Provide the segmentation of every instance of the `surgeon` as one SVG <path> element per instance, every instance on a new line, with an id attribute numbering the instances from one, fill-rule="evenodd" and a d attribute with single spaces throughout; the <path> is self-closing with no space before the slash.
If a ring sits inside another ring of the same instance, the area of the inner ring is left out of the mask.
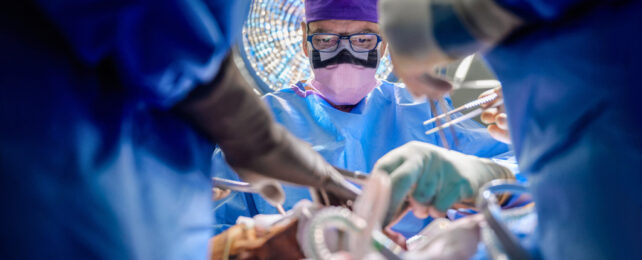
<path id="1" fill-rule="evenodd" d="M 340 198 L 353 198 L 357 194 L 334 169 L 306 144 L 296 139 L 272 120 L 268 111 L 241 77 L 229 57 L 229 51 L 248 12 L 249 1 L 70 1 L 16 1 L 4 3 L 0 11 L 0 86 L 0 195 L 2 202 L 0 221 L 2 257 L 11 259 L 206 259 L 208 238 L 212 237 L 210 159 L 215 142 L 225 151 L 230 165 L 244 176 L 266 176 L 293 183 L 321 188 Z"/>
<path id="2" fill-rule="evenodd" d="M 376 1 L 316 0 L 306 0 L 305 5 L 305 20 L 302 24 L 302 51 L 308 57 L 314 78 L 309 81 L 302 81 L 288 88 L 266 95 L 264 99 L 277 121 L 300 138 L 308 142 L 327 160 L 334 166 L 354 171 L 370 172 L 376 161 L 382 156 L 393 149 L 411 141 L 420 141 L 440 146 L 449 146 L 458 152 L 481 157 L 508 156 L 508 146 L 493 139 L 479 124 L 469 121 L 455 127 L 453 132 L 445 131 L 447 143 L 443 143 L 438 134 L 426 135 L 425 131 L 435 126 L 421 123 L 433 114 L 428 102 L 415 102 L 403 85 L 375 79 L 375 74 L 386 48 L 386 41 L 381 37 L 377 23 Z M 237 216 L 251 216 L 261 213 L 277 213 L 276 209 L 260 196 L 240 194 L 215 211 L 218 232 L 235 223 Z M 511 171 L 488 160 L 470 156 L 465 159 L 477 166 L 495 170 L 478 178 L 488 181 L 497 178 L 513 178 Z M 410 214 L 392 229 L 406 237 L 413 235 L 429 222 L 418 219 Z M 308 190 L 300 187 L 285 186 L 286 197 L 285 208 L 289 209 L 300 199 L 311 199 Z M 234 175 L 223 162 L 223 155 L 219 152 L 214 155 L 214 175 L 235 179 Z"/>
<path id="3" fill-rule="evenodd" d="M 642 109 L 639 73 L 642 69 L 642 36 L 638 32 L 642 25 L 642 1 L 617 1 L 463 0 L 441 1 L 417 0 L 381 0 L 379 6 L 381 27 L 388 38 L 395 68 L 410 90 L 417 95 L 437 97 L 451 90 L 447 81 L 430 73 L 435 66 L 477 51 L 484 51 L 487 60 L 502 83 L 510 135 L 522 172 L 527 174 L 538 214 L 538 224 L 535 236 L 537 247 L 532 249 L 533 256 L 548 259 L 642 259 L 642 136 Z M 450 153 L 428 145 L 410 144 L 395 150 L 378 161 L 375 168 L 389 172 L 392 176 L 395 193 L 393 201 L 399 201 L 407 195 L 418 202 L 418 207 L 442 209 L 452 202 L 473 197 L 479 187 L 469 175 L 481 173 L 484 169 L 468 170 L 463 163 L 452 158 Z M 454 183 L 469 183 L 473 192 L 453 197 L 440 205 L 433 203 L 452 196 L 443 192 L 457 190 L 448 184 L 436 184 L 437 176 L 430 168 L 446 168 L 441 174 Z"/>

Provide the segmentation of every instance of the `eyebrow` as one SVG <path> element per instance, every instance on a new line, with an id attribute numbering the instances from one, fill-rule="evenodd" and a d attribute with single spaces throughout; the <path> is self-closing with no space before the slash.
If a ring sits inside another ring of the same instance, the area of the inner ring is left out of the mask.
<path id="1" fill-rule="evenodd" d="M 365 29 L 359 32 L 360 33 L 374 33 L 378 34 L 379 33 L 375 31 L 370 29 Z"/>
<path id="2" fill-rule="evenodd" d="M 308 24 L 308 31 L 313 34 L 314 33 L 328 33 L 328 31 L 324 29 L 320 28 L 315 28 L 315 30 L 314 31 L 310 31 L 309 26 Z"/>

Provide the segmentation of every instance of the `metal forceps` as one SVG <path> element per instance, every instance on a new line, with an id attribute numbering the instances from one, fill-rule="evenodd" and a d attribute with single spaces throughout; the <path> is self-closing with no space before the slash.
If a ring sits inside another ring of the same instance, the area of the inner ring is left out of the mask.
<path id="1" fill-rule="evenodd" d="M 472 101 L 457 108 L 449 111 L 422 123 L 426 125 L 436 122 L 438 123 L 437 126 L 425 132 L 426 135 L 431 134 L 436 132 L 443 128 L 446 128 L 463 121 L 472 118 L 481 114 L 484 110 L 479 106 L 498 100 L 490 107 L 495 107 L 499 106 L 503 103 L 503 99 L 499 99 L 499 94 L 494 93 L 485 97 Z M 451 119 L 453 114 L 470 110 L 475 109 L 471 111 L 466 113 L 462 116 L 452 119 Z M 436 121 L 444 119 L 445 118 L 449 121 L 441 125 Z"/>
<path id="2" fill-rule="evenodd" d="M 285 200 L 285 195 L 282 190 L 278 187 L 276 183 L 266 183 L 258 187 L 246 182 L 237 181 L 215 177 L 212 177 L 212 183 L 213 187 L 223 190 L 228 190 L 241 192 L 248 193 L 253 193 L 260 194 L 268 203 L 272 205 L 283 215 L 285 215 L 285 211 L 282 205 Z"/>
<path id="3" fill-rule="evenodd" d="M 256 189 L 252 187 L 249 183 L 245 182 L 237 181 L 226 179 L 216 177 L 212 177 L 212 183 L 215 188 L 220 188 L 220 189 L 236 191 L 248 193 L 260 193 Z"/>

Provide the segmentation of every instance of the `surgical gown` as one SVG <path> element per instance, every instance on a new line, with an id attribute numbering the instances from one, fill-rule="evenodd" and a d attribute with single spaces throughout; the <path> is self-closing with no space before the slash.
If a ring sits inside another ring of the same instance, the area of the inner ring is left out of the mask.
<path id="1" fill-rule="evenodd" d="M 270 108 L 276 120 L 297 136 L 306 141 L 328 161 L 335 166 L 354 171 L 370 172 L 376 161 L 386 153 L 410 141 L 416 140 L 444 146 L 437 134 L 425 135 L 425 131 L 434 127 L 434 125 L 423 125 L 423 121 L 431 117 L 430 104 L 423 102 L 415 102 L 403 85 L 382 81 L 379 85 L 350 112 L 344 112 L 334 108 L 317 94 L 304 82 L 300 82 L 293 86 L 265 96 L 264 100 Z M 454 150 L 482 157 L 505 156 L 510 154 L 508 146 L 493 139 L 482 126 L 469 120 L 453 128 L 457 141 L 456 145 L 450 130 L 445 131 L 447 141 Z M 276 214 L 277 210 L 258 195 L 234 194 L 232 198 L 214 211 L 216 222 L 216 233 L 235 223 L 237 216 L 251 216 L 257 214 Z M 409 214 L 399 223 L 393 229 L 408 237 L 416 233 L 431 220 L 415 219 L 413 214 Z M 307 188 L 285 185 L 286 199 L 284 207 L 289 210 L 300 199 L 311 199 Z M 221 152 L 218 149 L 213 158 L 213 174 L 220 177 L 234 179 L 238 178 L 225 163 Z"/>
<path id="2" fill-rule="evenodd" d="M 539 221 L 536 234 L 539 249 L 533 249 L 546 259 L 642 259 L 642 84 L 639 79 L 642 68 L 642 18 L 642 1 L 518 0 L 497 0 L 496 2 L 525 21 L 527 26 L 516 32 L 485 55 L 502 84 L 514 148 L 521 170 L 529 179 L 535 202 Z"/>
<path id="3" fill-rule="evenodd" d="M 214 147 L 168 109 L 197 85 L 211 81 L 240 29 L 249 9 L 249 1 L 101 1 L 70 1 L 8 1 L 0 9 L 0 164 L 2 211 L 0 215 L 2 256 L 11 259 L 206 259 L 208 239 L 212 236 L 210 163 Z"/>

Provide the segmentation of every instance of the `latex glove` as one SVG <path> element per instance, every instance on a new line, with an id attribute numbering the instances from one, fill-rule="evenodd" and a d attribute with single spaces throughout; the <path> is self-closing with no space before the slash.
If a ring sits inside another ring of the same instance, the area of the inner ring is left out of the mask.
<path id="1" fill-rule="evenodd" d="M 490 108 L 494 103 L 503 98 L 501 87 L 493 89 L 484 92 L 478 97 L 481 98 L 495 93 L 500 97 L 493 102 L 482 105 L 483 108 L 485 108 L 481 115 L 481 121 L 488 125 L 487 130 L 492 137 L 499 141 L 510 144 L 511 142 L 510 135 L 508 127 L 508 123 L 507 116 L 505 112 L 505 108 L 503 104 L 497 107 Z"/>
<path id="2" fill-rule="evenodd" d="M 431 144 L 414 141 L 406 144 L 390 152 L 377 161 L 373 171 L 383 171 L 390 174 L 392 191 L 390 202 L 384 223 L 388 224 L 403 211 L 404 200 L 410 196 L 410 206 L 417 217 L 424 218 L 428 215 L 439 217 L 444 215 L 447 210 L 456 203 L 466 201 L 474 201 L 478 191 L 485 183 L 495 179 L 513 179 L 514 177 L 510 170 L 489 160 L 448 150 Z"/>
<path id="3" fill-rule="evenodd" d="M 491 48 L 524 23 L 519 18 L 501 7 L 494 1 L 481 1 L 459 0 L 442 1 L 430 0 L 379 0 L 378 5 L 380 27 L 384 36 L 387 40 L 395 73 L 406 85 L 411 93 L 416 96 L 427 96 L 433 99 L 438 98 L 450 91 L 452 87 L 448 80 L 437 75 L 434 69 L 478 51 L 483 51 Z M 471 37 L 459 37 L 467 35 Z"/>
<path id="4" fill-rule="evenodd" d="M 452 85 L 445 79 L 434 73 L 436 67 L 455 61 L 440 50 L 432 35 L 432 18 L 429 11 L 430 1 L 396 0 L 380 0 L 378 8 L 382 33 L 389 43 L 388 48 L 395 73 L 405 84 L 410 92 L 416 97 L 425 96 L 435 99 L 452 90 Z"/>
<path id="5" fill-rule="evenodd" d="M 188 97 L 175 106 L 174 110 L 214 143 L 218 144 L 225 154 L 226 162 L 246 181 L 252 183 L 259 181 L 266 181 L 265 177 L 324 190 L 342 199 L 355 200 L 358 190 L 348 182 L 308 144 L 296 138 L 273 120 L 266 106 L 243 78 L 230 57 L 228 57 L 222 66 L 217 76 L 211 83 L 194 89 Z"/>
<path id="6" fill-rule="evenodd" d="M 404 259 L 412 260 L 417 259 L 447 259 L 452 260 L 463 259 L 471 259 L 477 251 L 477 247 L 481 239 L 481 235 L 480 224 L 483 220 L 483 215 L 478 214 L 454 221 L 442 230 L 438 230 L 426 241 L 419 245 L 411 251 L 404 255 Z"/>

